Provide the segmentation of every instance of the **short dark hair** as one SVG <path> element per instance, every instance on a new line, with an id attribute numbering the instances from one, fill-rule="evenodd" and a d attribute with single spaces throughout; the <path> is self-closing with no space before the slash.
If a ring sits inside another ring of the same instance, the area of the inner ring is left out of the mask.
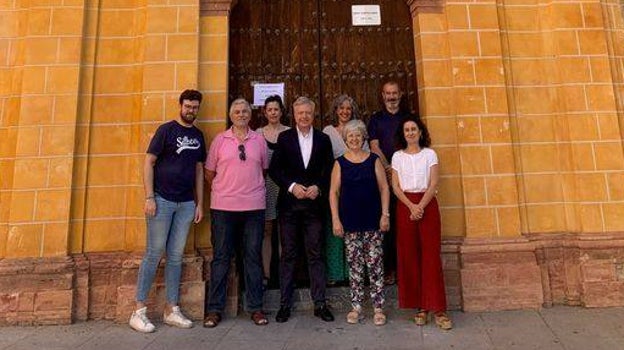
<path id="1" fill-rule="evenodd" d="M 401 92 L 403 91 L 398 81 L 393 79 L 387 79 L 385 80 L 384 80 L 382 85 L 381 86 L 381 90 L 382 92 L 386 85 L 392 85 L 396 86 L 399 90 Z"/>
<path id="2" fill-rule="evenodd" d="M 407 142 L 403 130 L 406 123 L 410 121 L 416 123 L 419 129 L 421 134 L 418 143 L 421 148 L 430 147 L 431 143 L 430 135 L 426 126 L 422 120 L 417 116 L 411 115 L 402 121 L 396 131 L 395 137 L 396 145 L 396 149 L 405 149 L 407 146 Z"/>
<path id="3" fill-rule="evenodd" d="M 281 112 L 280 123 L 285 124 L 283 125 L 288 125 L 289 121 L 286 108 L 281 97 L 278 95 L 271 95 L 266 98 L 264 102 L 264 106 L 263 106 L 266 110 L 267 105 L 270 103 L 277 103 Z M 263 110 L 261 121 L 261 126 L 264 126 L 268 124 L 268 121 L 265 116 Z"/>
<path id="4" fill-rule="evenodd" d="M 202 95 L 199 91 L 191 89 L 185 89 L 180 95 L 179 100 L 179 104 L 182 105 L 183 101 L 185 100 L 194 101 L 198 101 L 200 104 L 202 100 Z"/>
<path id="5" fill-rule="evenodd" d="M 282 112 L 282 114 L 285 114 L 285 107 L 281 97 L 278 95 L 271 95 L 266 98 L 264 102 L 264 107 L 267 107 L 268 104 L 273 102 L 277 103 L 279 107 Z"/>

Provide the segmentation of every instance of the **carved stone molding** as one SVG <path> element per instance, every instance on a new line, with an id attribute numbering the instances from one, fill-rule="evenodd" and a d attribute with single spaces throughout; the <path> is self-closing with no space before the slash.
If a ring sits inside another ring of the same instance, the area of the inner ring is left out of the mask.
<path id="1" fill-rule="evenodd" d="M 512 309 L 535 309 L 557 305 L 596 307 L 624 306 L 624 232 L 579 234 L 569 233 L 526 234 L 510 238 L 444 238 L 442 244 L 442 256 L 445 278 L 448 308 L 469 311 L 488 311 Z M 0 259 L 0 325 L 66 324 L 89 319 L 109 319 L 126 322 L 135 305 L 134 301 L 137 275 L 142 256 L 141 252 L 105 252 L 59 257 L 12 259 Z M 210 263 L 213 254 L 211 249 L 201 249 L 196 253 L 184 256 L 180 288 L 181 304 L 188 316 L 196 320 L 203 318 L 206 281 L 210 280 Z M 148 301 L 150 311 L 149 316 L 158 319 L 162 313 L 165 290 L 162 263 Z M 236 267 L 230 267 L 226 313 L 234 316 L 238 310 L 240 292 Z"/>
<path id="2" fill-rule="evenodd" d="M 200 0 L 200 12 L 201 16 L 225 16 L 229 15 L 230 11 L 236 4 L 238 0 Z"/>
<path id="3" fill-rule="evenodd" d="M 433 9 L 440 8 L 444 5 L 444 0 L 406 0 L 407 5 L 409 6 L 412 17 L 416 16 L 417 12 L 424 10 L 430 11 Z"/>
<path id="4" fill-rule="evenodd" d="M 89 319 L 111 319 L 125 323 L 135 307 L 136 280 L 142 255 L 140 252 L 105 252 L 80 254 L 74 256 L 14 259 L 0 259 L 0 326 L 17 325 L 66 324 Z M 192 319 L 199 320 L 203 319 L 205 298 L 204 257 L 189 255 L 183 257 L 183 267 L 180 288 L 180 301 L 186 315 Z M 162 263 L 147 302 L 150 308 L 149 316 L 157 320 L 162 314 L 163 300 L 165 300 L 164 265 Z"/>

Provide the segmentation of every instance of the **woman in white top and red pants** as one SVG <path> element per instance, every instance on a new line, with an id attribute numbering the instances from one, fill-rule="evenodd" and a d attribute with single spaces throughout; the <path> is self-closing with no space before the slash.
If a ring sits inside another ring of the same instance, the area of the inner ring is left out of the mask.
<path id="1" fill-rule="evenodd" d="M 427 323 L 429 311 L 434 314 L 436 325 L 442 329 L 452 329 L 452 323 L 446 313 L 446 301 L 441 258 L 441 225 L 438 204 L 435 197 L 439 178 L 438 161 L 436 153 L 429 148 L 431 141 L 425 124 L 418 118 L 407 118 L 397 130 L 397 144 L 400 149 L 392 156 L 392 188 L 398 199 L 396 214 L 397 240 L 397 263 L 399 307 L 420 309 L 414 319 L 417 325 L 422 326 Z"/>

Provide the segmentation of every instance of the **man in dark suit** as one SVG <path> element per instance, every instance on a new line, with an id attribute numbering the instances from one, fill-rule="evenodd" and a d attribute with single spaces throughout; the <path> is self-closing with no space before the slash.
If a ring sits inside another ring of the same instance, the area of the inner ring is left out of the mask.
<path id="1" fill-rule="evenodd" d="M 311 295 L 315 305 L 314 315 L 325 321 L 333 321 L 334 317 L 327 307 L 325 297 L 325 265 L 321 254 L 322 250 L 324 208 L 327 203 L 327 197 L 333 160 L 332 147 L 328 136 L 313 128 L 315 103 L 307 97 L 300 97 L 293 104 L 293 113 L 296 127 L 280 133 L 269 169 L 269 174 L 280 188 L 278 203 L 281 245 L 280 278 L 281 305 L 276 317 L 277 322 L 285 322 L 289 320 L 292 304 L 294 271 L 297 254 L 297 235 L 302 234 L 309 268 Z"/>

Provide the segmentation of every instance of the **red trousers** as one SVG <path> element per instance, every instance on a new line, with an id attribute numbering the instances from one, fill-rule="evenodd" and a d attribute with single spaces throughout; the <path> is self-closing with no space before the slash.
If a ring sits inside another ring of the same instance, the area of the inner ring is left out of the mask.
<path id="1" fill-rule="evenodd" d="M 419 220 L 415 221 L 410 220 L 410 211 L 401 201 L 397 201 L 396 217 L 397 239 L 397 272 L 399 307 L 421 309 L 431 311 L 446 311 L 447 307 L 441 259 L 441 224 L 439 210 L 437 201 L 434 196 L 425 209 L 423 217 Z M 424 193 L 405 193 L 409 200 L 418 204 Z"/>

